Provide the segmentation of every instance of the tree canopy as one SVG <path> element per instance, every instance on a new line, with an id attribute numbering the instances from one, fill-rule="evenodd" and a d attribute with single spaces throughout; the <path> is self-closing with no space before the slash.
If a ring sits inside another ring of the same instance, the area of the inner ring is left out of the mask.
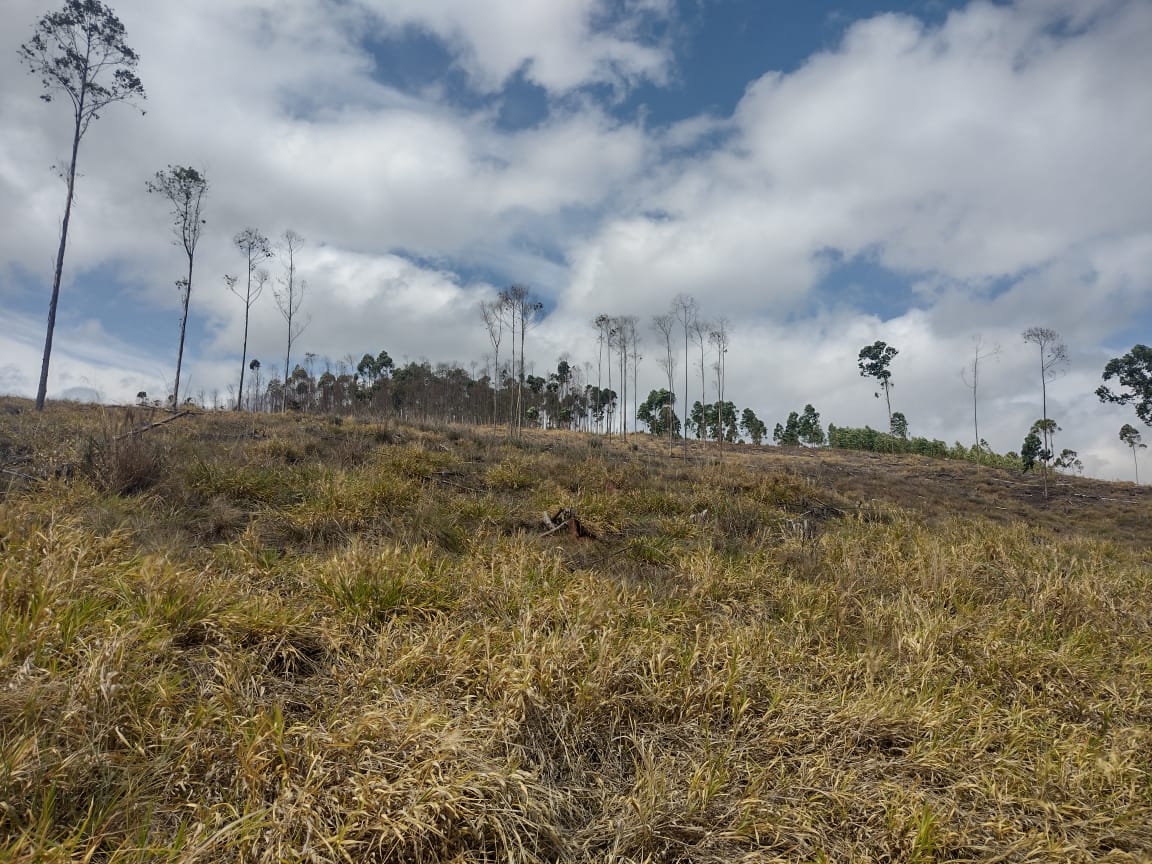
<path id="1" fill-rule="evenodd" d="M 1095 393 L 1102 402 L 1126 405 L 1134 403 L 1137 416 L 1147 425 L 1152 425 L 1152 348 L 1138 343 L 1127 353 L 1121 357 L 1112 359 L 1106 364 L 1102 378 L 1106 382 L 1116 379 L 1119 385 L 1127 391 L 1114 392 L 1106 385 L 1101 385 Z"/>

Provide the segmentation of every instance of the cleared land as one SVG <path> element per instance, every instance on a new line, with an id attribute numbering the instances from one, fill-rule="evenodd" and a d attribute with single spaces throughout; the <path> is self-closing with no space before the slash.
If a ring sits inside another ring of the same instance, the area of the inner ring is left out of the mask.
<path id="1" fill-rule="evenodd" d="M 38 417 L 21 402 L 0 399 L 0 861 L 702 861 L 1149 861 L 1152 850 L 1152 495 L 1131 485 L 1062 478 L 1046 500 L 1037 479 L 959 463 L 825 451 L 734 450 L 669 458 L 665 445 L 639 436 L 626 443 L 539 432 L 514 443 L 475 429 L 421 429 L 311 417 L 189 416 L 134 436 L 131 431 L 163 415 L 57 406 Z"/>

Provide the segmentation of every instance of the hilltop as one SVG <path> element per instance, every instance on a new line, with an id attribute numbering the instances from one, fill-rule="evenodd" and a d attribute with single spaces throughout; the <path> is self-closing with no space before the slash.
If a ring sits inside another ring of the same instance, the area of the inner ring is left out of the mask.
<path id="1" fill-rule="evenodd" d="M 1039 477 L 961 462 L 816 449 L 675 446 L 640 435 L 621 440 L 535 430 L 518 439 L 477 427 L 422 427 L 305 415 L 193 414 L 170 420 L 163 412 L 53 405 L 41 416 L 17 400 L 0 400 L 0 842 L 4 860 L 469 861 L 1139 861 L 1152 859 L 1152 561 L 1152 492 L 1132 485 L 1058 476 L 1045 497 Z"/>

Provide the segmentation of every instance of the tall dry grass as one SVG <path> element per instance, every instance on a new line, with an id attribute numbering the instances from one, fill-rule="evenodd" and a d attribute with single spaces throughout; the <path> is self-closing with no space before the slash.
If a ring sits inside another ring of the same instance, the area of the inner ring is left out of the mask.
<path id="1" fill-rule="evenodd" d="M 1152 605 L 1147 554 L 1126 544 L 975 518 L 937 518 L 844 495 L 805 478 L 750 463 L 700 466 L 560 437 L 514 447 L 463 432 L 404 430 L 402 445 L 360 423 L 330 427 L 290 417 L 263 420 L 205 417 L 150 433 L 170 460 L 148 488 L 117 489 L 97 473 L 46 480 L 0 498 L 0 859 L 11 861 L 729 862 L 734 861 L 1139 861 L 1152 857 Z M 597 538 L 542 533 L 541 511 L 570 507 Z"/>

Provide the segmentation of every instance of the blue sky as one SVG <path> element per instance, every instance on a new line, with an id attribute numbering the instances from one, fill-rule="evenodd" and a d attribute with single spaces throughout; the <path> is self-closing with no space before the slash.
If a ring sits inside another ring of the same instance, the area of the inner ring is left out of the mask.
<path id="1" fill-rule="evenodd" d="M 704 315 L 733 324 L 727 392 L 772 424 L 810 401 L 836 424 L 882 426 L 886 420 L 855 368 L 859 347 L 881 338 L 899 347 L 895 397 L 917 434 L 968 441 L 970 396 L 958 374 L 977 336 L 1003 349 L 987 375 L 981 430 L 998 450 L 1016 449 L 1039 410 L 1039 388 L 1020 331 L 1038 323 L 1062 331 L 1073 359 L 1067 374 L 1048 393 L 1065 438 L 1098 476 L 1125 477 L 1131 461 L 1115 431 L 1132 417 L 1093 398 L 1104 361 L 1146 337 L 1152 318 L 1152 173 L 1146 168 L 1152 109 L 1145 82 L 1152 79 L 1152 4 L 1146 0 L 1016 0 L 1012 2 L 791 2 L 764 0 L 197 0 L 161 11 L 146 0 L 113 2 L 140 57 L 148 115 L 113 106 L 84 140 L 50 394 L 89 386 L 110 402 L 164 389 L 174 370 L 180 256 L 166 233 L 164 207 L 144 192 L 145 179 L 169 163 L 198 165 L 212 183 L 193 293 L 185 391 L 225 391 L 237 375 L 242 306 L 223 289 L 223 277 L 241 264 L 229 238 L 249 224 L 274 237 L 291 226 L 308 239 L 301 261 L 312 320 L 299 348 L 334 361 L 385 348 L 394 356 L 484 364 L 490 351 L 476 305 L 510 282 L 528 283 L 544 299 L 548 315 L 529 339 L 530 361 L 550 369 L 563 353 L 580 364 L 593 355 L 591 319 L 600 313 L 652 316 L 682 292 L 697 297 Z M 44 102 L 15 55 L 50 2 L 11 0 L 0 9 L 0 214 L 8 227 L 0 244 L 0 392 L 33 392 L 64 190 L 48 168 L 67 147 L 67 113 Z M 268 295 L 254 310 L 252 350 L 275 366 L 284 328 Z M 661 371 L 651 361 L 641 367 L 642 387 L 659 383 Z"/>

